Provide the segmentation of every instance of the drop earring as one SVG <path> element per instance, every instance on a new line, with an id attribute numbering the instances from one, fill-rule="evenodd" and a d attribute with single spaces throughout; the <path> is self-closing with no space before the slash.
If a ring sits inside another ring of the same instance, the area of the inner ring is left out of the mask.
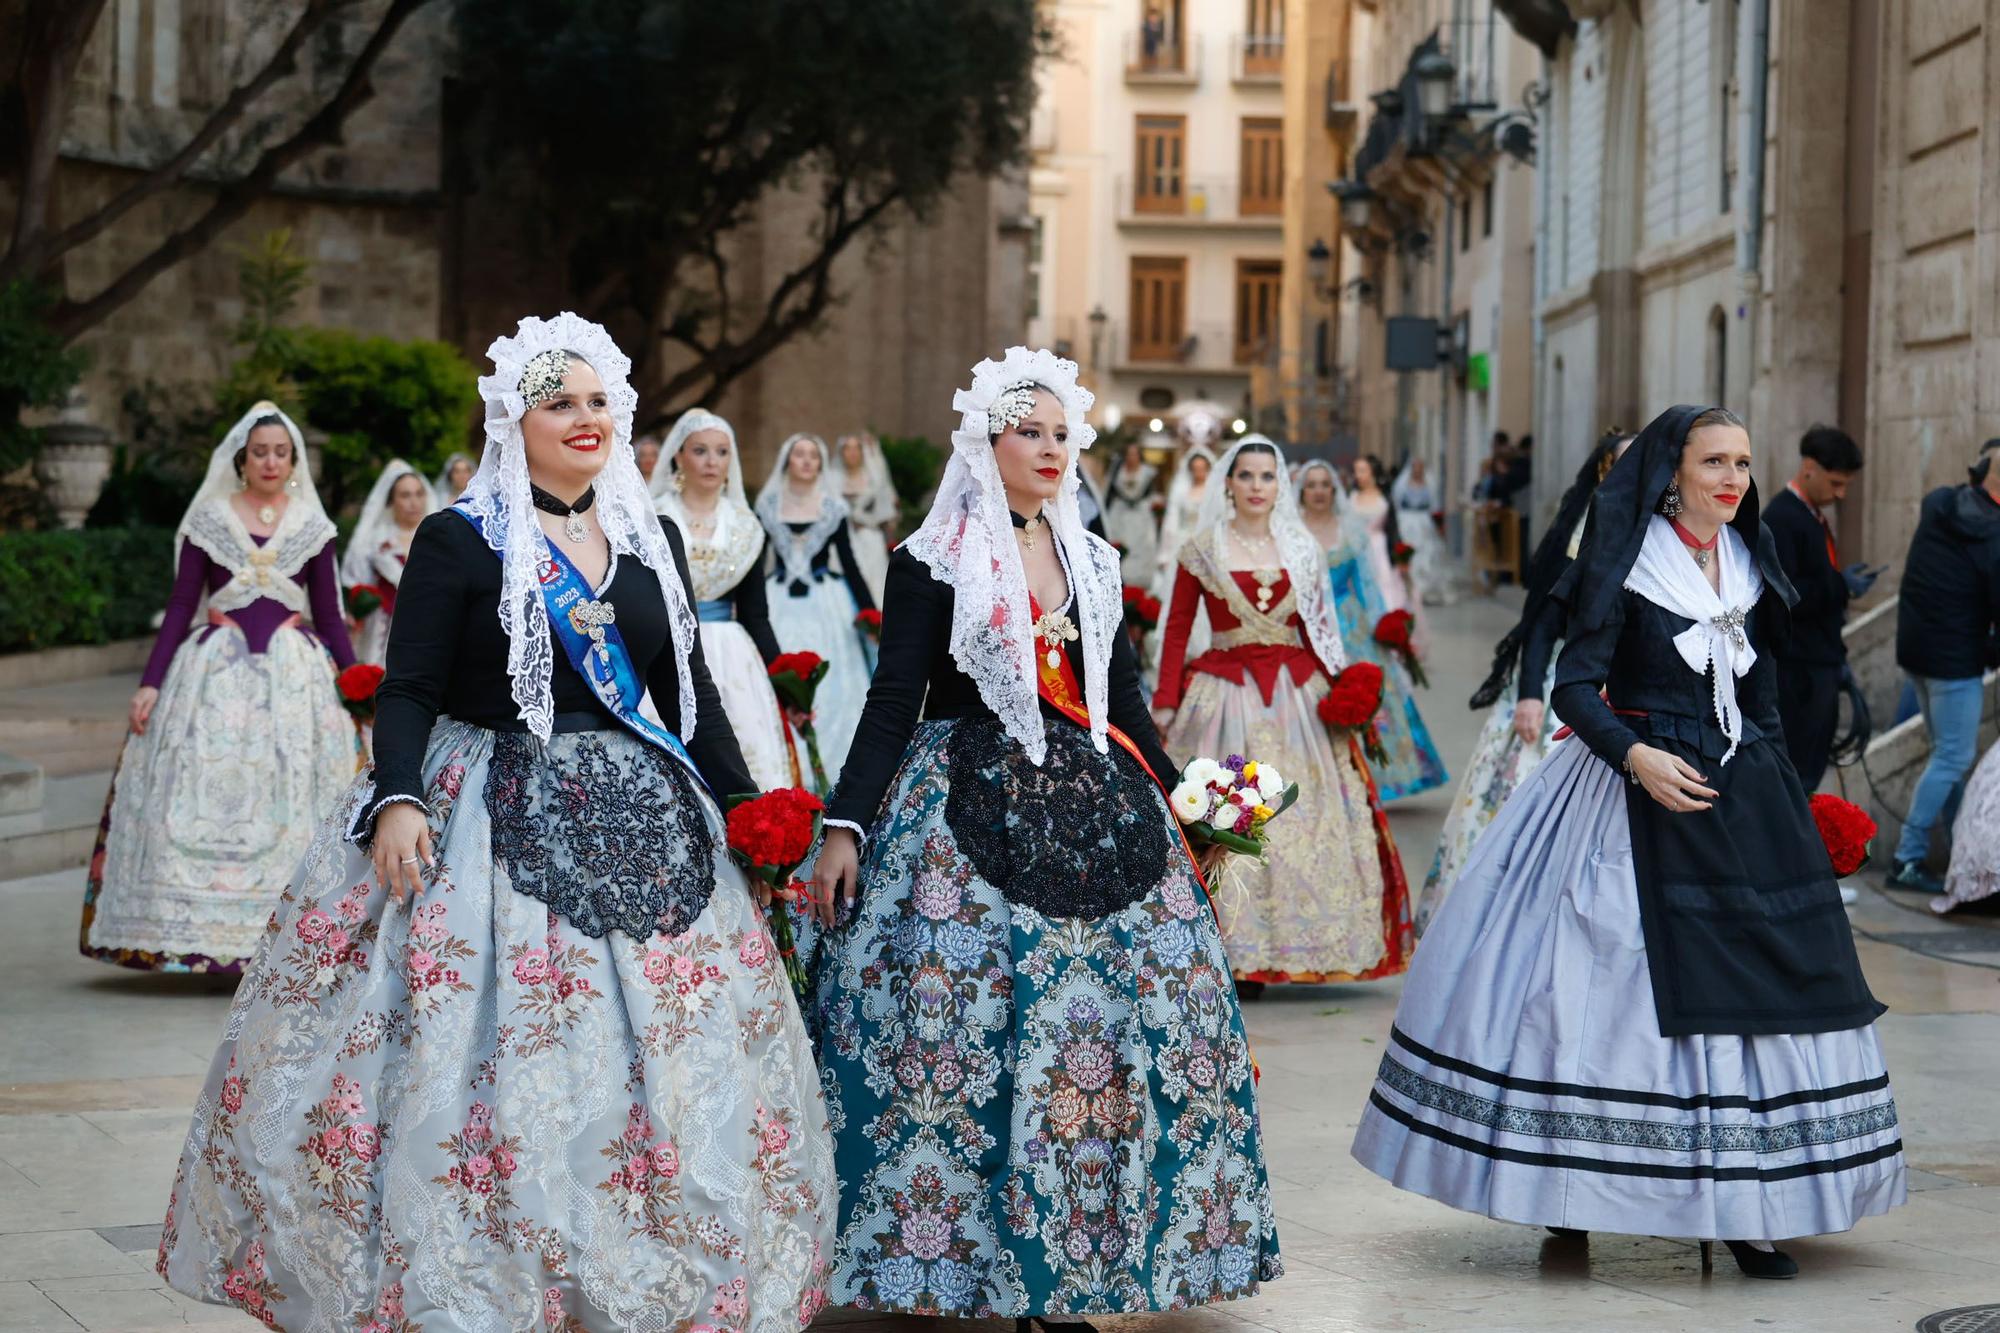
<path id="1" fill-rule="evenodd" d="M 1670 481 L 1670 483 L 1663 496 L 1660 507 L 1661 514 L 1671 519 L 1676 518 L 1683 512 L 1684 506 L 1677 480 Z"/>

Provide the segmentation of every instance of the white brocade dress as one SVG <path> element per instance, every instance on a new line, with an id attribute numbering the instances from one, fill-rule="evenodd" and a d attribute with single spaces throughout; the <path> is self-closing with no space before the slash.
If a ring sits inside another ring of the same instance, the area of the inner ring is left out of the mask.
<path id="1" fill-rule="evenodd" d="M 687 548 L 704 654 L 748 767 L 761 791 L 800 784 L 800 762 L 766 671 L 765 655 L 756 639 L 772 636 L 761 564 L 765 541 L 764 529 L 747 506 L 725 502 L 717 506 L 715 534 L 706 541 L 687 534 Z"/>
<path id="2" fill-rule="evenodd" d="M 1968 780 L 1954 824 L 1950 860 L 1945 882 L 1945 893 L 1930 902 L 1932 910 L 1941 913 L 2000 893 L 2000 742 L 1990 747 Z"/>

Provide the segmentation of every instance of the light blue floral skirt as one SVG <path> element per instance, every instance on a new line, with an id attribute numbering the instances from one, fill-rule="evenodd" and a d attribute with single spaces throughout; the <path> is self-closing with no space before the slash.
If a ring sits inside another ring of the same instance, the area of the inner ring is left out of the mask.
<path id="1" fill-rule="evenodd" d="M 841 1194 L 831 1302 L 869 1309 L 956 1316 L 1117 1313 L 1179 1308 L 1248 1295 L 1282 1272 L 1259 1129 L 1250 1051 L 1216 922 L 1159 794 L 1124 751 L 1098 755 L 1080 729 L 1051 721 L 1049 762 L 1031 774 L 986 735 L 974 761 L 973 729 L 998 725 L 967 720 L 922 723 L 864 849 L 856 911 L 818 943 L 812 1025 L 835 1136 Z M 1026 882 L 1116 832 L 1123 849 L 1101 849 L 1125 867 L 1142 864 L 1145 844 L 1163 849 L 1147 881 L 1131 883 L 1123 904 L 1095 916 L 1051 916 L 1047 873 L 1031 893 Z M 960 785 L 998 781 L 1016 813 L 1029 801 L 1074 802 L 1063 849 L 992 841 L 1054 837 L 1022 819 L 976 817 L 949 800 L 955 774 Z M 1026 867 L 1008 880 L 1015 902 L 979 872 L 1002 865 Z"/>

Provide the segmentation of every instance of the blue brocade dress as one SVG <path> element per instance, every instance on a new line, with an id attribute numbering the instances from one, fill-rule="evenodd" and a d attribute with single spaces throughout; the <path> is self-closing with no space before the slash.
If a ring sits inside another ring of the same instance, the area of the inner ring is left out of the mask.
<path id="1" fill-rule="evenodd" d="M 1351 662 L 1367 661 L 1382 668 L 1384 675 L 1382 703 L 1376 721 L 1377 733 L 1388 759 L 1372 767 L 1381 801 L 1387 802 L 1441 786 L 1448 780 L 1447 770 L 1417 707 L 1412 679 L 1399 658 L 1372 638 L 1375 625 L 1388 608 L 1360 552 L 1345 544 L 1327 550 L 1330 583 L 1344 646 Z"/>

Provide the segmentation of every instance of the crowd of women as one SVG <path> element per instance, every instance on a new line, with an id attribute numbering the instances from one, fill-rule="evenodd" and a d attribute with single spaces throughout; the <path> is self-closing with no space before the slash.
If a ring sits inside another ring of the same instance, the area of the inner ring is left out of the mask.
<path id="1" fill-rule="evenodd" d="M 907 535 L 878 443 L 790 436 L 753 503 L 730 422 L 698 409 L 635 449 L 628 359 L 600 327 L 569 314 L 528 320 L 488 348 L 483 448 L 430 480 L 400 461 L 383 469 L 339 564 L 296 423 L 264 403 L 230 430 L 181 529 L 180 572 L 114 784 L 85 902 L 85 951 L 127 965 L 243 974 L 169 1200 L 158 1264 L 175 1287 L 285 1328 L 799 1330 L 825 1306 L 1016 1320 L 1021 1330 L 1248 1296 L 1283 1272 L 1242 999 L 1268 985 L 1375 979 L 1412 969 L 1353 1151 L 1393 1184 L 1507 1221 L 1726 1239 L 1746 1274 L 1788 1276 L 1776 1239 L 1844 1228 L 1903 1197 L 1895 1107 L 1830 870 L 1778 736 L 1764 641 L 1790 590 L 1766 556 L 1742 426 L 1721 410 L 1680 409 L 1593 452 L 1530 570 L 1527 605 L 1479 697 L 1493 708 L 1422 900 L 1423 947 L 1383 802 L 1446 780 L 1415 705 L 1423 603 L 1381 463 L 1293 466 L 1263 435 L 1181 451 L 1155 518 L 1151 464 L 1128 448 L 1098 491 L 1077 465 L 1096 435 L 1073 363 L 1021 347 L 973 368 L 941 482 Z M 727 808 L 740 795 L 811 785 L 815 751 L 830 775 L 816 857 L 779 897 L 731 856 Z M 1256 856 L 1224 854 L 1172 793 L 1222 756 L 1301 789 Z M 388 669 L 374 696 L 370 767 L 334 680 L 356 657 L 340 585 L 375 589 L 357 638 Z M 826 663 L 810 709 L 773 689 L 769 668 L 802 651 Z M 1327 703 L 1356 674 L 1380 691 L 1367 725 L 1330 725 Z M 1127 609 L 1151 585 L 1165 607 L 1148 636 Z M 1578 734 L 1557 740 L 1543 698 Z"/>

